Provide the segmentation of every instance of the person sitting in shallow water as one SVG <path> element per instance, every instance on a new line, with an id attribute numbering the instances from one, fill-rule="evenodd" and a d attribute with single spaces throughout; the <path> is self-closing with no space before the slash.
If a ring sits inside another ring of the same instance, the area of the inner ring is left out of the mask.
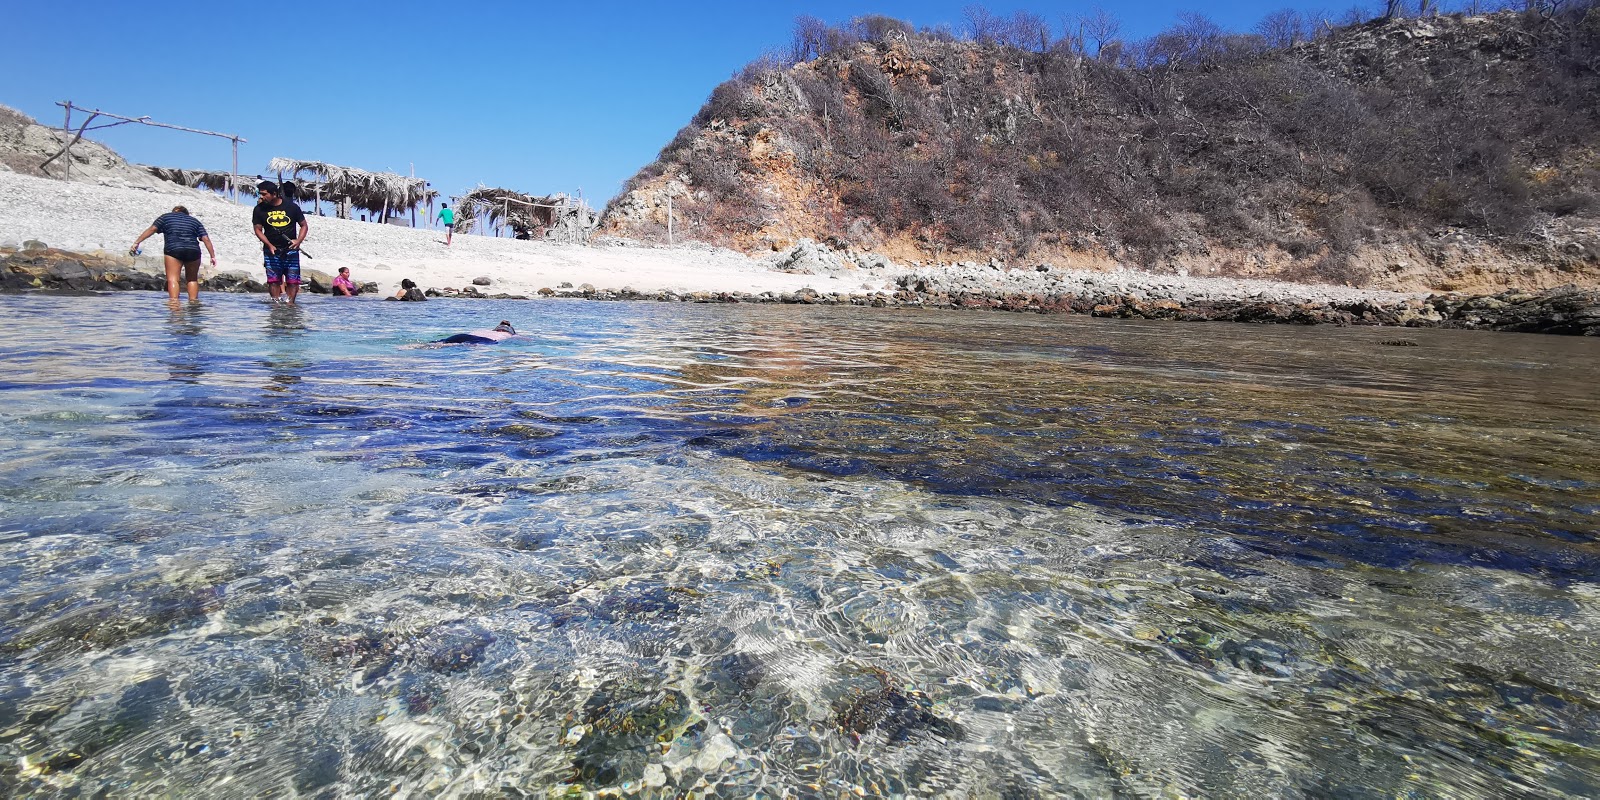
<path id="1" fill-rule="evenodd" d="M 358 295 L 361 287 L 356 286 L 350 277 L 350 271 L 348 267 L 340 267 L 337 275 L 332 282 L 332 295 L 351 297 Z"/>
<path id="2" fill-rule="evenodd" d="M 425 295 L 416 285 L 413 281 L 408 278 L 402 280 L 400 288 L 394 296 L 384 299 L 398 301 L 424 301 L 427 299 Z"/>
<path id="3" fill-rule="evenodd" d="M 494 329 L 488 329 L 476 330 L 469 333 L 457 334 L 436 341 L 435 344 L 497 344 L 518 335 L 516 331 L 509 321 L 502 320 Z"/>

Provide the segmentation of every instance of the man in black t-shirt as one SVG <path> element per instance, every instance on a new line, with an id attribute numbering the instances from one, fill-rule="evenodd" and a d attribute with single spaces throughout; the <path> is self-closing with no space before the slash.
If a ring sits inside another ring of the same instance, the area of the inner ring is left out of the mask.
<path id="1" fill-rule="evenodd" d="M 254 210 L 252 219 L 255 235 L 263 244 L 264 262 L 269 292 L 276 303 L 283 294 L 291 305 L 295 302 L 301 280 L 299 263 L 300 247 L 309 232 L 309 226 L 301 209 L 283 196 L 278 185 L 270 181 L 263 181 L 258 186 L 260 200 Z"/>

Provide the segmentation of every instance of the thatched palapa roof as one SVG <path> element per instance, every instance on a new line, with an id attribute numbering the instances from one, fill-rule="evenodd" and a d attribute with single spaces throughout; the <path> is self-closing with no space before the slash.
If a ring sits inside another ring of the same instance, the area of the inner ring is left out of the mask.
<path id="1" fill-rule="evenodd" d="M 565 194 L 536 196 L 503 188 L 479 186 L 459 199 L 460 211 L 469 218 L 484 218 L 488 224 L 504 223 L 519 233 L 549 226 L 553 223 L 555 216 L 555 207 L 565 205 L 568 199 Z"/>
<path id="2" fill-rule="evenodd" d="M 460 198 L 459 208 L 462 218 L 458 223 L 458 230 L 465 230 L 473 219 L 480 217 L 489 225 L 503 222 L 521 238 L 531 237 L 535 232 L 543 231 L 544 238 L 572 242 L 586 242 L 598 224 L 598 215 L 580 199 L 575 201 L 565 193 L 537 196 L 506 189 L 480 186 Z"/>
<path id="3" fill-rule="evenodd" d="M 234 177 L 231 173 L 225 172 L 151 166 L 146 165 L 142 168 L 158 178 L 188 187 L 205 189 L 218 192 L 229 192 L 230 182 Z M 247 177 L 239 182 L 239 192 L 253 196 L 258 192 Z"/>
<path id="4" fill-rule="evenodd" d="M 318 183 L 306 188 L 320 188 L 322 200 L 348 200 L 353 206 L 376 212 L 386 208 L 391 211 L 412 208 L 431 201 L 438 193 L 428 188 L 426 180 L 389 173 L 381 173 L 315 161 L 305 161 L 283 158 L 273 158 L 268 165 L 268 171 L 282 173 L 298 179 L 302 173 L 314 176 Z M 302 198 L 310 192 L 302 192 Z"/>

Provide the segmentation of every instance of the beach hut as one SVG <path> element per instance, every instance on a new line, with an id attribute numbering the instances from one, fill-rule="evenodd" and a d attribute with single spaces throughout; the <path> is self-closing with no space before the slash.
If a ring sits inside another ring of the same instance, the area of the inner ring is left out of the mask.
<path id="1" fill-rule="evenodd" d="M 576 201 L 564 193 L 537 196 L 502 188 L 480 186 L 459 198 L 458 209 L 464 220 L 475 220 L 481 223 L 486 234 L 491 227 L 503 226 L 511 229 L 513 237 L 521 239 L 542 238 L 581 242 L 586 241 L 597 224 L 598 216 L 580 200 Z"/>
<path id="2" fill-rule="evenodd" d="M 377 221 L 384 221 L 392 214 L 410 210 L 415 225 L 415 211 L 419 205 L 427 204 L 431 213 L 432 202 L 438 195 L 424 179 L 319 162 L 274 157 L 268 164 L 268 171 L 300 182 L 302 174 L 314 179 L 304 183 L 300 195 L 317 201 L 318 205 L 323 201 L 334 202 L 339 217 L 348 219 L 351 207 L 360 208 L 374 213 Z"/>

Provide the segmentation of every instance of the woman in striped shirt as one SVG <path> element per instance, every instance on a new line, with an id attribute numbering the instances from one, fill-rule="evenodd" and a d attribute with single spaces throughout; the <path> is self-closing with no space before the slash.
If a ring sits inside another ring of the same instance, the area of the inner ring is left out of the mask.
<path id="1" fill-rule="evenodd" d="M 130 252 L 136 254 L 142 241 L 159 232 L 164 238 L 163 250 L 169 298 L 172 303 L 178 301 L 181 272 L 189 300 L 194 303 L 198 299 L 200 262 L 201 256 L 199 244 L 203 243 L 209 254 L 212 267 L 216 266 L 215 250 L 203 224 L 192 216 L 184 206 L 178 205 L 170 212 L 160 216 L 136 239 Z"/>

